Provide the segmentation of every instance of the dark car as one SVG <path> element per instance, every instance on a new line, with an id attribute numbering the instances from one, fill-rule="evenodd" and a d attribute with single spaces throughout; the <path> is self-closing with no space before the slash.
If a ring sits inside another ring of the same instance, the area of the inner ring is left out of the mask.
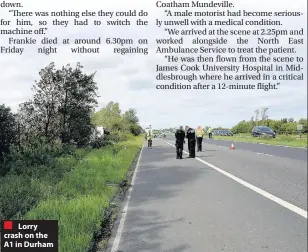
<path id="1" fill-rule="evenodd" d="M 276 133 L 270 128 L 266 126 L 255 126 L 252 130 L 252 135 L 253 137 L 268 136 L 275 138 L 276 137 Z"/>
<path id="2" fill-rule="evenodd" d="M 221 135 L 221 131 L 217 130 L 213 130 L 212 134 L 213 132 L 213 135 L 219 135 L 217 136 Z"/>
<path id="3" fill-rule="evenodd" d="M 223 136 L 227 136 L 227 131 L 225 130 L 220 130 L 220 135 Z"/>
<path id="4" fill-rule="evenodd" d="M 221 136 L 225 135 L 224 134 L 223 130 L 217 130 L 217 135 Z"/>
<path id="5" fill-rule="evenodd" d="M 233 133 L 229 130 L 214 130 L 213 133 L 213 135 L 222 136 L 233 136 Z"/>
<path id="6" fill-rule="evenodd" d="M 229 130 L 225 130 L 224 132 L 226 136 L 233 136 L 233 133 Z"/>

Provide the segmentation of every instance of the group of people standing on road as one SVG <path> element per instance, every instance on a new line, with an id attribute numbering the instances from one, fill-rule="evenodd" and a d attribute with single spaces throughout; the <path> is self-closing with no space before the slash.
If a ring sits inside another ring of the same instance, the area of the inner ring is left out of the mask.
<path id="1" fill-rule="evenodd" d="M 178 159 L 182 159 L 183 150 L 185 142 L 186 137 L 188 142 L 189 158 L 195 158 L 195 149 L 197 143 L 197 152 L 202 151 L 202 146 L 203 138 L 205 134 L 204 130 L 199 126 L 198 126 L 196 130 L 188 126 L 185 127 L 185 132 L 182 125 L 175 133 L 176 143 L 175 142 L 176 150 L 176 158 Z M 153 133 L 152 135 L 151 125 L 145 136 L 146 141 L 147 140 L 149 149 L 150 148 L 152 148 L 152 141 Z M 212 130 L 210 127 L 207 131 L 209 136 L 209 139 L 212 139 Z"/>
<path id="2" fill-rule="evenodd" d="M 188 142 L 189 158 L 195 158 L 195 148 L 197 142 L 197 152 L 202 151 L 202 146 L 203 138 L 205 134 L 204 130 L 199 126 L 196 130 L 188 126 L 185 127 L 186 133 L 185 132 L 182 125 L 175 133 L 176 143 L 176 145 L 175 143 L 176 149 L 176 158 L 178 159 L 182 159 L 183 149 L 185 142 L 185 138 L 187 138 Z M 209 139 L 212 139 L 212 129 L 210 128 L 208 129 Z"/>

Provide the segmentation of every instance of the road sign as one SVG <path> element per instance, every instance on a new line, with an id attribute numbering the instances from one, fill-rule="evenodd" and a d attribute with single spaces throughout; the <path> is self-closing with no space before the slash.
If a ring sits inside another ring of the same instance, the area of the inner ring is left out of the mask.
<path id="1" fill-rule="evenodd" d="M 303 125 L 301 124 L 297 124 L 297 131 L 302 131 L 303 127 Z"/>

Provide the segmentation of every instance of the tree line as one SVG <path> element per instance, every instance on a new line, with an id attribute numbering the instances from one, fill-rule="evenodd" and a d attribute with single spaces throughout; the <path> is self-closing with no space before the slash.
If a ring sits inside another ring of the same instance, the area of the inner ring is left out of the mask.
<path id="1" fill-rule="evenodd" d="M 270 128 L 278 134 L 284 134 L 289 135 L 294 134 L 298 134 L 297 125 L 301 123 L 302 127 L 301 134 L 307 134 L 308 132 L 308 120 L 305 118 L 299 119 L 301 120 L 296 121 L 292 118 L 283 118 L 279 120 L 269 119 L 267 118 L 263 120 L 254 121 L 253 118 L 250 120 L 243 120 L 241 121 L 230 129 L 231 128 L 221 127 L 222 126 L 213 128 L 213 130 L 231 130 L 231 132 L 235 134 L 244 133 L 251 133 L 253 128 L 256 126 L 266 126 Z M 203 128 L 206 131 L 211 127 L 207 126 Z"/>
<path id="2" fill-rule="evenodd" d="M 79 63 L 74 67 L 69 64 L 58 69 L 53 62 L 39 71 L 39 81 L 36 81 L 32 88 L 33 96 L 27 101 L 20 104 L 17 112 L 13 113 L 10 107 L 0 103 L 0 176 L 6 174 L 10 169 L 10 164 L 19 157 L 28 165 L 35 160 L 39 163 L 51 156 L 59 156 L 65 153 L 71 153 L 74 148 L 99 147 L 105 144 L 126 140 L 132 136 L 140 134 L 143 130 L 139 124 L 139 120 L 135 109 L 130 109 L 123 113 L 120 108 L 119 103 L 111 102 L 105 107 L 95 112 L 97 106 L 99 97 L 97 92 L 98 88 L 94 79 L 95 73 L 86 74 L 83 70 L 83 66 Z M 102 126 L 107 129 L 107 136 L 102 139 L 92 138 L 95 134 L 96 126 Z M 25 157 L 29 158 L 25 161 Z"/>
<path id="3" fill-rule="evenodd" d="M 269 127 L 277 133 L 280 134 L 298 134 L 297 125 L 301 124 L 303 128 L 301 132 L 302 133 L 307 134 L 308 132 L 308 122 L 307 118 L 303 118 L 297 121 L 296 121 L 292 118 L 283 118 L 279 120 L 269 119 L 268 118 L 264 120 L 256 121 L 251 119 L 246 121 L 244 120 L 240 122 L 231 129 L 233 133 L 237 134 L 240 133 L 251 133 L 253 127 L 258 126 L 265 126 Z"/>
<path id="4" fill-rule="evenodd" d="M 265 126 L 269 127 L 273 130 L 278 134 L 284 134 L 288 135 L 293 134 L 298 134 L 299 132 L 297 128 L 298 123 L 302 125 L 301 134 L 308 134 L 308 118 L 302 118 L 297 121 L 292 118 L 283 118 L 279 120 L 269 119 L 267 115 L 264 112 L 260 120 L 255 120 L 253 117 L 249 120 L 243 120 L 238 123 L 230 129 L 231 128 L 224 127 L 218 126 L 220 127 L 211 127 L 214 130 L 231 130 L 233 134 L 246 133 L 251 133 L 253 128 L 256 126 Z M 176 128 L 167 128 L 162 130 L 164 131 L 174 132 Z M 206 126 L 202 129 L 207 132 L 210 126 Z"/>
<path id="5" fill-rule="evenodd" d="M 293 134 L 297 134 L 298 132 L 297 127 L 298 123 L 302 125 L 302 128 L 301 133 L 305 133 L 304 134 L 308 132 L 308 123 L 307 118 L 301 118 L 301 119 L 297 121 L 292 118 L 283 118 L 279 120 L 270 119 L 268 115 L 268 110 L 270 109 L 266 107 L 261 109 L 257 109 L 254 111 L 255 115 L 251 117 L 251 119 L 246 121 L 244 120 L 240 122 L 231 129 L 233 133 L 237 134 L 240 133 L 251 133 L 252 129 L 256 126 L 266 126 L 270 128 L 279 134 L 287 134 L 285 135 Z"/>

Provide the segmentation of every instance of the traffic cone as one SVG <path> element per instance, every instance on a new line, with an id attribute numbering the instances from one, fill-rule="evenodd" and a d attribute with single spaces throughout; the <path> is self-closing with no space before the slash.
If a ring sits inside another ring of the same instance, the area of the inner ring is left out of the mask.
<path id="1" fill-rule="evenodd" d="M 230 148 L 231 150 L 235 150 L 235 147 L 233 141 Z"/>

